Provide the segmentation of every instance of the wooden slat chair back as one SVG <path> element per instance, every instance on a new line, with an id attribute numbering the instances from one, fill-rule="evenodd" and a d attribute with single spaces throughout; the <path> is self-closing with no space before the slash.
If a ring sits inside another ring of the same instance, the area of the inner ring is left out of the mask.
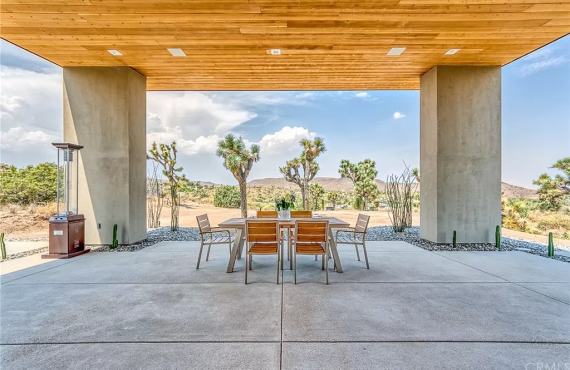
<path id="1" fill-rule="evenodd" d="M 360 261 L 360 256 L 358 248 L 359 245 L 362 245 L 363 250 L 365 258 L 367 269 L 369 269 L 369 263 L 367 255 L 366 244 L 366 235 L 369 222 L 370 216 L 362 214 L 359 214 L 356 223 L 354 227 L 345 228 L 337 230 L 335 240 L 337 245 L 340 244 L 354 244 L 357 256 L 357 260 Z"/>
<path id="2" fill-rule="evenodd" d="M 292 210 L 291 213 L 291 218 L 293 219 L 308 218 L 313 218 L 312 211 L 306 211 L 296 210 Z"/>
<path id="3" fill-rule="evenodd" d="M 196 217 L 200 233 L 209 232 L 210 232 L 211 228 L 211 227 L 207 213 Z"/>
<path id="4" fill-rule="evenodd" d="M 355 231 L 358 233 L 366 233 L 367 231 L 368 226 L 370 218 L 370 216 L 362 214 L 359 214 L 355 226 Z"/>
<path id="5" fill-rule="evenodd" d="M 278 218 L 278 212 L 276 211 L 257 211 L 257 218 Z"/>
<path id="6" fill-rule="evenodd" d="M 252 261 L 251 256 L 256 254 L 259 255 L 277 254 L 277 284 L 279 284 L 279 274 L 281 257 L 280 256 L 281 249 L 280 244 L 280 230 L 278 221 L 260 220 L 251 220 L 247 219 L 245 231 L 246 239 L 246 256 L 245 279 L 245 284 L 248 284 L 248 270 L 252 270 Z"/>
<path id="7" fill-rule="evenodd" d="M 312 212 L 313 211 L 297 210 L 291 210 L 291 219 L 310 219 L 313 217 Z M 288 258 L 290 261 L 290 269 L 292 269 L 291 249 L 289 246 L 288 251 Z M 294 234 L 294 229 L 290 229 L 289 237 L 291 239 Z M 284 234 L 281 235 L 284 236 Z M 317 256 L 314 257 L 317 258 Z"/>
<path id="8" fill-rule="evenodd" d="M 328 238 L 329 220 L 295 220 L 295 229 L 293 243 L 293 259 L 295 282 L 296 285 L 297 258 L 297 254 L 308 255 L 322 256 L 322 269 L 324 269 L 326 273 L 326 284 L 329 284 L 328 269 L 328 261 L 329 247 Z"/>
<path id="9" fill-rule="evenodd" d="M 212 228 L 210 224 L 209 219 L 207 214 L 203 214 L 196 217 L 197 222 L 201 238 L 201 242 L 199 254 L 196 268 L 199 269 L 201 260 L 202 253 L 204 245 L 208 245 L 208 249 L 206 257 L 206 261 L 210 260 L 209 259 L 211 247 L 212 245 L 221 244 L 228 244 L 230 255 L 231 253 L 231 245 L 233 241 L 232 236 L 232 232 L 230 229 L 218 228 Z"/>

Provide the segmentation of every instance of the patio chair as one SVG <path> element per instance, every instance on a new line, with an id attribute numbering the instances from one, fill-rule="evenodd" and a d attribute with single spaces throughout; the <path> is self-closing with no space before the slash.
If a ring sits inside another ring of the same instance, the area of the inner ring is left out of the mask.
<path id="1" fill-rule="evenodd" d="M 291 218 L 293 219 L 308 218 L 312 218 L 313 216 L 312 211 L 296 210 L 291 210 Z"/>
<path id="2" fill-rule="evenodd" d="M 337 245 L 342 244 L 353 244 L 355 247 L 358 261 L 360 261 L 360 257 L 358 247 L 358 245 L 362 245 L 365 258 L 366 264 L 367 269 L 369 269 L 369 265 L 366 248 L 365 241 L 370 216 L 359 214 L 356 222 L 355 227 L 344 228 L 342 229 L 338 229 L 335 234 L 335 240 Z"/>
<path id="3" fill-rule="evenodd" d="M 298 219 L 309 218 L 309 219 L 313 217 L 312 211 L 298 210 L 291 210 L 291 219 Z M 294 233 L 294 229 L 291 229 L 289 234 L 288 243 L 288 251 L 287 255 L 288 259 L 290 262 L 290 269 L 292 269 L 292 263 L 291 242 L 290 244 L 291 238 L 292 238 Z M 284 232 L 282 232 L 282 237 L 284 236 Z M 317 258 L 317 256 L 315 256 L 315 261 Z"/>
<path id="4" fill-rule="evenodd" d="M 230 255 L 231 253 L 231 245 L 233 241 L 230 229 L 218 228 L 219 227 L 212 228 L 210 224 L 209 219 L 207 214 L 203 214 L 196 217 L 199 229 L 201 240 L 200 249 L 196 268 L 199 269 L 203 249 L 204 245 L 208 245 L 206 260 L 207 262 L 209 260 L 210 250 L 212 245 L 223 244 L 228 244 Z"/>
<path id="5" fill-rule="evenodd" d="M 292 242 L 293 248 L 294 282 L 297 283 L 297 255 L 322 255 L 322 269 L 325 270 L 326 276 L 326 284 L 329 285 L 328 260 L 326 257 L 329 253 L 328 235 L 329 221 L 327 220 L 296 220 L 294 237 Z"/>
<path id="6" fill-rule="evenodd" d="M 277 254 L 277 284 L 279 284 L 280 262 L 281 258 L 280 253 L 282 250 L 280 246 L 279 233 L 280 233 L 278 221 L 259 220 L 246 220 L 246 251 L 245 282 L 246 285 L 248 282 L 248 270 L 252 270 L 252 264 L 251 255 L 262 255 Z"/>
<path id="7" fill-rule="evenodd" d="M 257 218 L 273 218 L 277 219 L 278 217 L 278 212 L 276 211 L 257 211 Z"/>

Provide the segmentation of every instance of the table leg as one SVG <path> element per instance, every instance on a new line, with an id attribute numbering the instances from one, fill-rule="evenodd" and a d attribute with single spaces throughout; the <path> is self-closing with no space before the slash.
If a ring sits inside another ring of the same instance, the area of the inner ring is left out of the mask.
<path id="1" fill-rule="evenodd" d="M 339 256 L 338 254 L 336 242 L 334 238 L 334 234 L 332 228 L 329 228 L 329 239 L 330 247 L 336 267 L 338 273 L 342 273 L 343 272 Z"/>
<path id="2" fill-rule="evenodd" d="M 243 229 L 237 227 L 236 231 L 235 238 L 231 252 L 229 261 L 227 269 L 227 273 L 232 273 L 234 268 L 235 262 L 236 259 L 240 251 L 240 248 L 242 244 L 242 237 Z"/>

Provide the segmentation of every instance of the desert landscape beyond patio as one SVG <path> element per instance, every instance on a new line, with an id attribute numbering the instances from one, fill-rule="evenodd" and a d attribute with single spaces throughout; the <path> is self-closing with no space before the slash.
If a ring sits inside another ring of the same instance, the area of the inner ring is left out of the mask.
<path id="1" fill-rule="evenodd" d="M 234 273 L 225 273 L 228 253 L 224 246 L 213 247 L 209 260 L 196 269 L 199 242 L 160 242 L 135 253 L 91 253 L 68 260 L 56 260 L 2 276 L 2 369 L 114 369 L 118 368 L 159 369 L 522 369 L 566 368 L 570 362 L 570 264 L 519 252 L 430 252 L 403 242 L 371 242 L 368 246 L 370 269 L 357 260 L 352 246 L 339 247 L 344 273 L 330 272 L 330 285 L 324 285 L 322 267 L 311 256 L 299 257 L 298 284 L 292 284 L 293 272 L 285 267 L 282 273 L 283 284 L 275 284 L 274 257 L 256 256 L 247 286 L 243 284 L 244 260 L 237 260 Z"/>

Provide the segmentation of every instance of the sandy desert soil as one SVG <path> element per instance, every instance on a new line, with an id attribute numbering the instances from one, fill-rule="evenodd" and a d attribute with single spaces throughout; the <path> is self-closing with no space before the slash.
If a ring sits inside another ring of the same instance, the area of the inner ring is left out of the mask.
<path id="1" fill-rule="evenodd" d="M 31 238 L 42 237 L 47 238 L 48 228 L 48 216 L 43 212 L 33 212 L 28 208 L 9 209 L 3 206 L 0 210 L 0 231 L 6 233 L 7 238 Z M 240 217 L 240 209 L 233 209 L 219 208 L 209 205 L 190 203 L 182 206 L 180 212 L 180 227 L 197 227 L 196 216 L 207 213 L 213 226 L 216 226 L 223 221 L 233 217 Z M 548 236 L 536 235 L 504 229 L 502 235 L 536 242 L 547 243 Z M 320 211 L 315 213 L 325 216 L 340 218 L 352 224 L 356 221 L 359 211 Z M 373 212 L 364 212 L 371 216 L 369 227 L 391 225 L 387 210 L 381 210 Z M 161 225 L 168 226 L 170 222 L 170 209 L 164 207 L 161 216 Z M 417 211 L 413 216 L 413 225 L 419 225 L 421 215 Z M 570 240 L 555 239 L 556 244 L 570 246 Z M 248 215 L 255 215 L 255 210 L 250 210 Z"/>

